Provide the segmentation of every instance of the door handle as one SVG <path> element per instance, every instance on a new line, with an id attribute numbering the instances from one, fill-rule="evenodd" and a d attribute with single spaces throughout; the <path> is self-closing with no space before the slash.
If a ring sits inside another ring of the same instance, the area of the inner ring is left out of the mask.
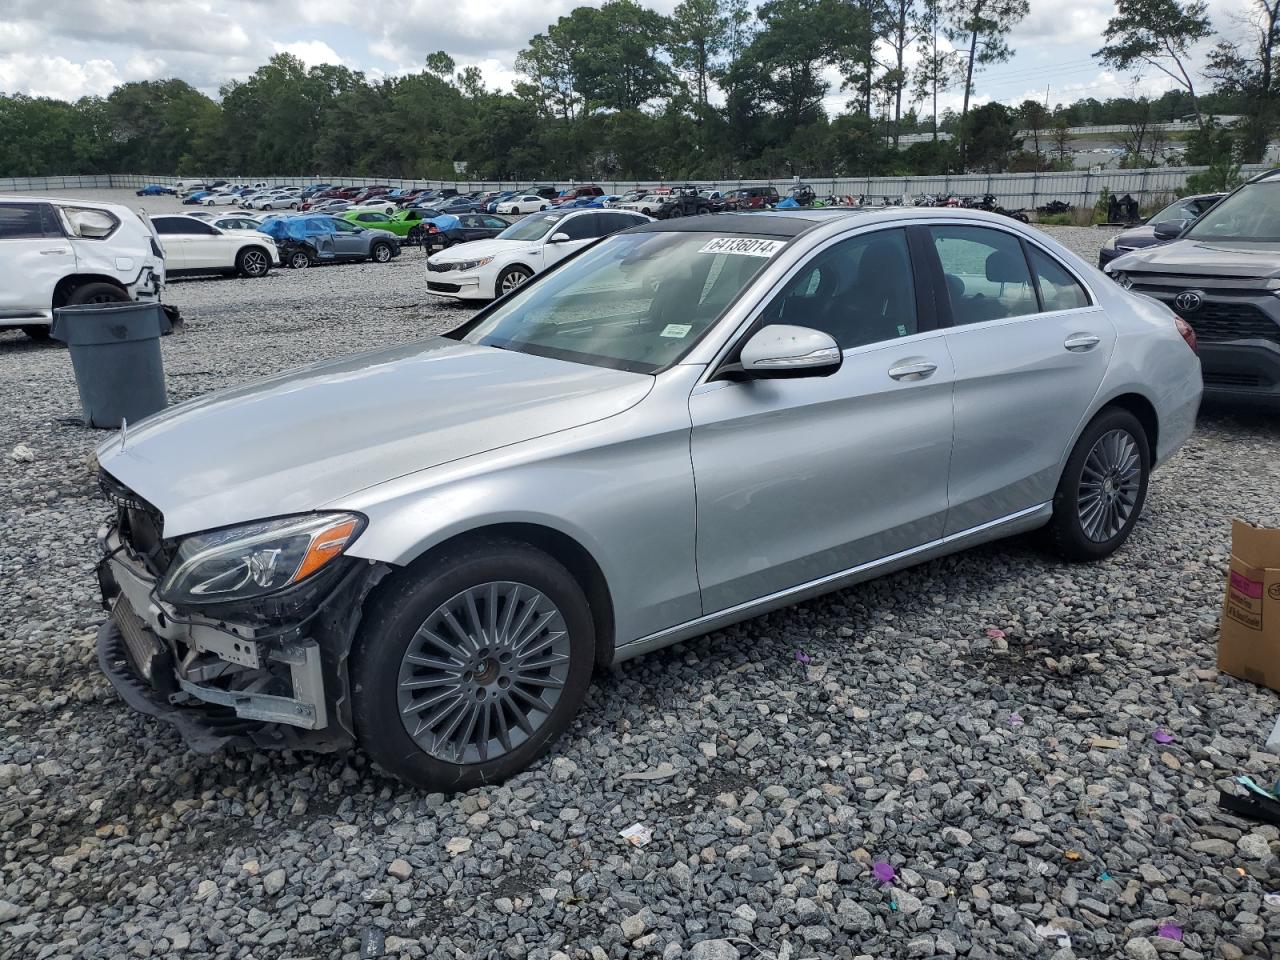
<path id="1" fill-rule="evenodd" d="M 61 249 L 46 249 L 39 251 L 42 255 L 66 255 L 68 251 Z"/>
<path id="2" fill-rule="evenodd" d="M 888 375 L 893 379 L 901 381 L 916 381 L 926 379 L 936 371 L 937 364 L 927 361 L 919 361 L 913 360 L 899 363 L 888 370 Z"/>
<path id="3" fill-rule="evenodd" d="M 1064 342 L 1064 346 L 1067 350 L 1075 352 L 1084 352 L 1092 349 L 1098 345 L 1101 339 L 1098 336 L 1087 334 L 1073 334 Z"/>

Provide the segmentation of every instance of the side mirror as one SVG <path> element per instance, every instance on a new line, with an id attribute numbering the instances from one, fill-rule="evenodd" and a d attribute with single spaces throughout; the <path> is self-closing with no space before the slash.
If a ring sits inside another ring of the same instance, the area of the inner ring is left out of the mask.
<path id="1" fill-rule="evenodd" d="M 1184 219 L 1177 219 L 1160 222 L 1153 228 L 1156 239 L 1164 241 L 1174 240 L 1184 231 L 1191 221 Z"/>
<path id="2" fill-rule="evenodd" d="M 843 355 L 836 341 L 827 333 L 806 327 L 778 324 L 763 327 L 749 338 L 740 351 L 740 362 L 723 367 L 721 372 L 730 379 L 740 380 L 793 378 L 831 375 L 841 368 Z"/>
<path id="3" fill-rule="evenodd" d="M 547 242 L 550 243 L 561 243 L 570 242 L 571 238 L 568 234 L 561 232 L 557 232 L 552 235 Z"/>

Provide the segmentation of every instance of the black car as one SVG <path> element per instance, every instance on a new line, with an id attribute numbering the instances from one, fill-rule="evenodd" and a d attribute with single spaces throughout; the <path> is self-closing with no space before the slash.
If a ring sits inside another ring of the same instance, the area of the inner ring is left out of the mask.
<path id="1" fill-rule="evenodd" d="M 1166 226 L 1156 227 L 1156 238 L 1169 241 L 1120 256 L 1106 265 L 1107 273 L 1124 287 L 1164 302 L 1194 329 L 1198 342 L 1206 395 L 1247 400 L 1251 403 L 1280 408 L 1280 298 L 1276 295 L 1280 288 L 1280 173 L 1280 168 L 1258 175 L 1212 206 L 1188 227 L 1174 222 L 1170 227 L 1176 238 L 1160 237 Z"/>
<path id="2" fill-rule="evenodd" d="M 1106 242 L 1100 251 L 1098 264 L 1100 268 L 1125 253 L 1163 243 L 1177 236 L 1183 229 L 1227 195 L 1223 193 L 1209 193 L 1184 197 L 1165 207 L 1148 219 L 1143 225 L 1126 230 Z M 1162 227 L 1158 236 L 1156 230 L 1158 226 Z"/>
<path id="3" fill-rule="evenodd" d="M 457 226 L 441 230 L 431 223 L 426 226 L 427 233 L 425 241 L 428 254 L 433 253 L 455 244 L 495 237 L 511 225 L 512 220 L 488 213 L 464 213 L 455 216 L 458 221 Z"/>
<path id="4" fill-rule="evenodd" d="M 658 219 L 666 219 L 707 214 L 713 212 L 710 202 L 700 194 L 695 186 L 687 186 L 674 188 L 671 193 L 661 197 L 657 206 L 652 215 Z"/>

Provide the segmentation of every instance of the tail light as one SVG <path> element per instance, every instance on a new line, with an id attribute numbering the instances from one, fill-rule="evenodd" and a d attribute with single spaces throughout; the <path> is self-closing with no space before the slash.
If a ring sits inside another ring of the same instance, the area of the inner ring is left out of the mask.
<path id="1" fill-rule="evenodd" d="M 1175 315 L 1175 325 L 1178 331 L 1193 353 L 1198 353 L 1197 337 L 1193 328 L 1184 319 L 1179 316 Z"/>
<path id="2" fill-rule="evenodd" d="M 427 230 L 427 234 L 435 234 L 439 232 L 439 230 L 437 226 L 433 224 L 429 224 Z"/>

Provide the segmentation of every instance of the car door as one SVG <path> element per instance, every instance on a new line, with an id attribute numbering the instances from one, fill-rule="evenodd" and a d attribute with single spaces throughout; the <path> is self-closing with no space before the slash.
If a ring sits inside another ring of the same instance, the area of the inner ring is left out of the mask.
<path id="1" fill-rule="evenodd" d="M 600 237 L 602 228 L 598 214 L 589 212 L 567 216 L 554 225 L 543 244 L 542 259 L 544 269 L 562 260 Z M 568 238 L 557 241 L 553 239 L 562 236 Z"/>
<path id="2" fill-rule="evenodd" d="M 318 218 L 306 221 L 304 229 L 306 239 L 314 246 L 318 258 L 322 260 L 332 260 L 336 257 L 335 232 L 332 224 L 338 222 L 331 218 Z"/>
<path id="3" fill-rule="evenodd" d="M 948 347 L 955 366 L 955 442 L 949 481 L 950 512 L 945 533 L 956 533 L 1052 501 L 1065 454 L 1103 379 L 1116 341 L 1114 326 L 1077 276 L 1046 249 L 996 226 L 951 225 L 920 227 L 930 239 L 924 246 L 934 255 Z"/>
<path id="4" fill-rule="evenodd" d="M 0 318 L 7 316 L 26 316 L 51 309 L 55 287 L 63 277 L 75 271 L 75 258 L 73 248 L 63 230 L 57 214 L 49 203 L 18 201 L 0 203 L 0 275 L 10 279 L 0 282 Z"/>
<path id="5" fill-rule="evenodd" d="M 187 223 L 191 218 L 177 216 L 151 217 L 165 256 L 166 272 L 183 271 L 195 268 L 191 252 L 188 247 Z"/>
<path id="6" fill-rule="evenodd" d="M 368 245 L 361 229 L 353 224 L 337 217 L 334 221 L 334 229 L 333 238 L 335 255 L 345 258 L 361 258 L 366 256 L 368 252 Z"/>
<path id="7" fill-rule="evenodd" d="M 191 222 L 185 226 L 182 238 L 190 266 L 194 269 L 227 269 L 234 265 L 239 242 L 236 238 L 203 221 L 187 218 Z"/>
<path id="8" fill-rule="evenodd" d="M 752 330 L 773 323 L 815 328 L 831 334 L 843 350 L 843 366 L 830 376 L 736 382 L 713 379 L 696 387 L 690 399 L 691 449 L 697 496 L 697 558 L 704 610 L 708 614 L 849 570 L 941 538 L 947 511 L 947 479 L 952 439 L 952 368 L 942 329 L 937 330 L 927 278 L 900 227 L 830 241 L 797 268 L 752 324 Z"/>

